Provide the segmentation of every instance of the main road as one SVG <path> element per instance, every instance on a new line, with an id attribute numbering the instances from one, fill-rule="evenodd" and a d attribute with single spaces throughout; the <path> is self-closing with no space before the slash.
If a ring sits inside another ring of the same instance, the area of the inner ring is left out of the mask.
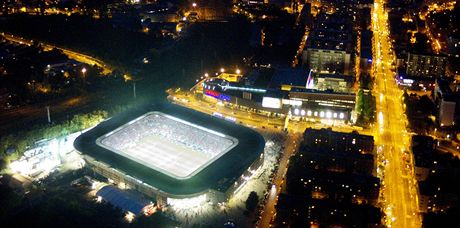
<path id="1" fill-rule="evenodd" d="M 279 194 L 284 191 L 284 182 L 286 174 L 288 169 L 290 158 L 298 149 L 301 139 L 302 134 L 294 133 L 290 134 L 285 142 L 285 147 L 281 155 L 277 172 L 275 174 L 272 187 L 270 191 L 269 196 L 266 202 L 257 227 L 264 228 L 270 227 L 270 224 L 274 218 L 276 214 L 276 206 L 278 199 Z"/>
<path id="2" fill-rule="evenodd" d="M 413 161 L 409 160 L 403 160 L 403 154 L 410 150 L 410 134 L 406 131 L 407 121 L 403 107 L 402 96 L 403 92 L 398 87 L 395 80 L 395 58 L 392 50 L 388 22 L 388 15 L 384 8 L 384 0 L 376 0 L 372 12 L 372 27 L 374 36 L 373 45 L 374 62 L 373 71 L 375 82 L 374 94 L 377 99 L 377 114 L 378 124 L 375 125 L 374 133 L 376 142 L 379 147 L 378 153 L 384 153 L 380 157 L 384 159 L 378 161 L 383 163 L 385 168 L 381 177 L 383 178 L 383 208 L 386 215 L 386 225 L 389 227 L 421 227 L 421 220 L 418 211 L 418 200 L 416 182 L 413 176 Z"/>

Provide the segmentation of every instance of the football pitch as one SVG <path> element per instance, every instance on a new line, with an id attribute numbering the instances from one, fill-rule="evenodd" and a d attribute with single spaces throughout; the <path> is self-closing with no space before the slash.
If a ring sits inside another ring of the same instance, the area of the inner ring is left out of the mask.
<path id="1" fill-rule="evenodd" d="M 215 133 L 210 132 L 202 127 L 157 112 L 154 114 L 147 114 L 99 138 L 99 145 L 133 161 L 178 179 L 183 179 L 190 178 L 227 152 L 237 144 L 235 139 Z M 185 133 L 204 139 L 206 135 L 212 135 L 219 138 L 221 145 L 228 145 L 228 147 L 220 148 L 223 151 L 213 151 L 213 153 L 202 151 L 193 146 L 193 142 L 183 144 L 173 138 L 179 135 L 184 135 L 184 130 L 189 130 Z M 146 127 L 147 121 L 156 121 L 156 123 L 161 123 L 162 128 Z M 169 140 L 160 134 L 161 129 L 167 127 L 170 136 L 174 136 Z M 128 142 L 117 146 L 111 143 L 120 140 Z M 133 134 L 139 136 L 137 140 L 128 140 Z"/>
<path id="2" fill-rule="evenodd" d="M 184 178 L 190 175 L 211 160 L 213 156 L 197 151 L 193 150 L 183 145 L 177 144 L 164 140 L 157 136 L 149 136 L 144 138 L 133 147 L 127 149 L 123 156 L 129 156 L 129 158 L 146 166 L 152 168 L 179 178 Z"/>

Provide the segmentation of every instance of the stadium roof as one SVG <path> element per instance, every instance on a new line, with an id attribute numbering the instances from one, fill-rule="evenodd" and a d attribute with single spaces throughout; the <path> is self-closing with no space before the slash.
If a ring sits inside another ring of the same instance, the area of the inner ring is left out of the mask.
<path id="1" fill-rule="evenodd" d="M 74 147 L 83 154 L 87 155 L 145 183 L 166 193 L 177 196 L 184 196 L 198 194 L 209 189 L 214 189 L 220 191 L 226 191 L 263 152 L 265 144 L 263 137 L 252 129 L 238 125 L 228 121 L 173 104 L 165 103 L 158 104 L 146 105 L 134 108 L 130 110 L 101 123 L 94 128 L 78 137 L 74 143 Z M 99 146 L 96 142 L 98 138 L 112 131 L 138 117 L 152 111 L 157 111 L 183 120 L 238 139 L 238 144 L 226 153 L 195 175 L 187 179 L 177 179 L 129 159 L 103 147 Z"/>

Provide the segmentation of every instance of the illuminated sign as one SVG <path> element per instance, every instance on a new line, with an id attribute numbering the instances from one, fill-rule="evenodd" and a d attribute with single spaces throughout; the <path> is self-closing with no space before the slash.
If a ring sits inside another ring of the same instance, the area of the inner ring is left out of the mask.
<path id="1" fill-rule="evenodd" d="M 223 94 L 219 93 L 219 92 L 207 89 L 205 91 L 206 96 L 207 95 L 213 97 L 217 99 L 225 101 L 229 101 L 231 100 L 230 96 Z"/>
<path id="2" fill-rule="evenodd" d="M 287 105 L 297 106 L 301 106 L 302 105 L 302 101 L 298 100 L 292 100 L 286 99 L 282 99 L 282 104 Z"/>
<path id="3" fill-rule="evenodd" d="M 273 108 L 278 109 L 282 107 L 281 100 L 282 99 L 277 98 L 267 97 L 263 97 L 262 103 L 262 107 Z"/>
<path id="4" fill-rule="evenodd" d="M 314 89 L 314 79 L 312 75 L 312 70 L 310 70 L 307 78 L 306 88 L 309 89 Z"/>
<path id="5" fill-rule="evenodd" d="M 403 83 L 408 85 L 412 85 L 410 84 L 414 83 L 414 80 L 410 79 L 403 79 Z"/>

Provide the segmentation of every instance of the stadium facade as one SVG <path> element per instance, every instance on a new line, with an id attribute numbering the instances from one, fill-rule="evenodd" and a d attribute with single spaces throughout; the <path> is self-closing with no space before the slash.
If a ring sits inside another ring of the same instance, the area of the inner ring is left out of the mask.
<path id="1" fill-rule="evenodd" d="M 226 202 L 263 163 L 265 142 L 262 136 L 253 130 L 215 117 L 173 104 L 162 103 L 137 107 L 103 122 L 94 128 L 78 137 L 75 141 L 74 146 L 84 157 L 88 165 L 97 173 L 111 180 L 117 184 L 122 184 L 128 188 L 135 189 L 148 196 L 156 198 L 158 202 L 164 203 L 182 199 L 204 199 L 216 202 Z"/>

